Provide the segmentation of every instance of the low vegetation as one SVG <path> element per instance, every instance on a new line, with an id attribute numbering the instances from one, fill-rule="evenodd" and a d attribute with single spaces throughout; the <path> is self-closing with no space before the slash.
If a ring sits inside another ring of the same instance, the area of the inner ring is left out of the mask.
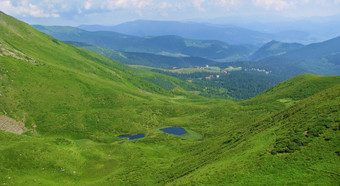
<path id="1" fill-rule="evenodd" d="M 110 60 L 90 51 L 66 44 L 40 32 L 28 25 L 0 12 L 0 46 L 12 51 L 16 51 L 34 62 L 9 55 L 0 55 L 0 117 L 27 129 L 21 135 L 7 130 L 0 130 L 0 184 L 5 185 L 199 185 L 252 184 L 257 185 L 298 184 L 339 185 L 340 105 L 339 95 L 340 89 L 340 78 L 336 76 L 321 76 L 305 74 L 283 82 L 248 100 L 239 102 L 223 99 L 202 97 L 188 92 L 196 90 L 197 85 L 176 78 L 131 68 L 115 61 Z M 182 138 L 162 132 L 157 129 L 169 126 L 177 126 L 185 128 L 189 133 Z M 117 137 L 122 134 L 141 134 L 145 134 L 144 138 L 133 140 Z"/>

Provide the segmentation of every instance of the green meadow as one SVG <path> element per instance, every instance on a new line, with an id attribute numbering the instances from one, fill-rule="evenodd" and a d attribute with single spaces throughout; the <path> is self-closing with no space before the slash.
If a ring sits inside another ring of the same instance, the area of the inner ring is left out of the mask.
<path id="1" fill-rule="evenodd" d="M 189 83 L 172 77 L 130 67 L 103 57 L 93 52 L 64 43 L 38 31 L 28 25 L 0 12 L 0 185 L 233 185 L 340 185 L 340 179 L 340 97 L 340 77 L 304 74 L 280 83 L 251 99 L 239 102 L 223 99 L 206 98 L 190 93 L 195 90 L 195 86 Z M 158 129 L 173 126 L 180 126 L 187 130 L 187 134 L 180 136 L 166 134 Z M 133 140 L 117 137 L 123 134 L 141 134 L 145 134 L 144 138 Z"/>

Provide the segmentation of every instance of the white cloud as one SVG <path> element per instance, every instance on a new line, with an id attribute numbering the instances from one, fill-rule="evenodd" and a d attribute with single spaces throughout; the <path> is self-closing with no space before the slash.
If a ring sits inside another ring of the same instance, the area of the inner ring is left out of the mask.
<path id="1" fill-rule="evenodd" d="M 160 2 L 158 5 L 158 7 L 162 9 L 166 9 L 174 7 L 173 4 L 166 2 Z"/>
<path id="2" fill-rule="evenodd" d="M 206 1 L 204 0 L 193 0 L 192 3 L 193 7 L 202 12 L 205 12 L 206 10 L 206 9 L 202 7 L 202 4 Z"/>
<path id="3" fill-rule="evenodd" d="M 86 1 L 84 5 L 84 7 L 87 11 L 88 10 L 92 7 L 92 4 L 88 1 Z"/>
<path id="4" fill-rule="evenodd" d="M 60 15 L 54 12 L 48 13 L 44 11 L 44 10 L 40 8 L 35 4 L 31 3 L 27 0 L 23 0 L 19 2 L 15 5 L 10 1 L 12 0 L 0 0 L 0 10 L 2 10 L 7 13 L 12 14 L 21 15 L 25 17 L 27 16 L 38 17 L 45 17 L 45 18 L 49 17 L 53 17 L 55 18 L 60 16 Z"/>
<path id="5" fill-rule="evenodd" d="M 242 2 L 243 1 L 229 0 L 217 0 L 215 3 L 216 5 L 221 6 L 233 6 L 237 4 Z"/>
<path id="6" fill-rule="evenodd" d="M 121 15 L 127 17 L 131 12 L 131 16 L 137 15 L 147 17 L 154 17 L 158 19 L 158 16 L 172 16 L 177 17 L 184 16 L 188 17 L 193 16 L 200 16 L 201 12 L 208 16 L 212 15 L 214 16 L 225 15 L 229 12 L 239 14 L 250 12 L 276 11 L 281 13 L 294 12 L 313 12 L 322 9 L 326 15 L 330 14 L 340 13 L 340 0 L 0 0 L 0 9 L 6 13 L 23 17 L 39 17 L 52 18 L 61 17 L 68 20 L 75 18 L 79 19 L 83 16 L 87 16 L 103 14 Z M 296 13 L 290 13 L 294 15 Z"/>
<path id="7" fill-rule="evenodd" d="M 278 11 L 279 10 L 287 9 L 293 7 L 294 7 L 295 3 L 290 1 L 280 0 L 253 0 L 254 5 L 258 7 L 267 9 L 268 10 L 273 9 Z"/>
<path id="8" fill-rule="evenodd" d="M 103 0 L 105 1 L 96 0 L 96 2 L 101 4 L 101 9 L 106 9 L 113 10 L 122 8 L 133 9 L 141 9 L 145 8 L 150 7 L 154 4 L 152 0 Z"/>

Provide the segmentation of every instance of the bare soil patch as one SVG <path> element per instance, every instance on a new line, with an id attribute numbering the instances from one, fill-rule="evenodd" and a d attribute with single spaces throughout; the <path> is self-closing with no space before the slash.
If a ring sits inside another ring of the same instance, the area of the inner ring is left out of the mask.
<path id="1" fill-rule="evenodd" d="M 20 135 L 21 134 L 29 130 L 25 127 L 25 126 L 23 122 L 17 121 L 8 117 L 4 116 L 0 116 L 0 130 L 2 130 L 8 132 L 9 132 Z"/>

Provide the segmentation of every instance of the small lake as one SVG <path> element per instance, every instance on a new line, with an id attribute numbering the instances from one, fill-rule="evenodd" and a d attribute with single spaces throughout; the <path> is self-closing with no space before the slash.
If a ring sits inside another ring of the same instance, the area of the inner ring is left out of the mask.
<path id="1" fill-rule="evenodd" d="M 183 135 L 187 133 L 185 129 L 180 127 L 169 127 L 171 128 L 166 128 L 160 129 L 161 131 L 169 134 L 176 135 Z"/>
<path id="2" fill-rule="evenodd" d="M 117 137 L 122 138 L 129 138 L 129 140 L 139 139 L 140 138 L 144 138 L 145 136 L 145 134 L 136 134 L 134 135 L 121 135 Z"/>

